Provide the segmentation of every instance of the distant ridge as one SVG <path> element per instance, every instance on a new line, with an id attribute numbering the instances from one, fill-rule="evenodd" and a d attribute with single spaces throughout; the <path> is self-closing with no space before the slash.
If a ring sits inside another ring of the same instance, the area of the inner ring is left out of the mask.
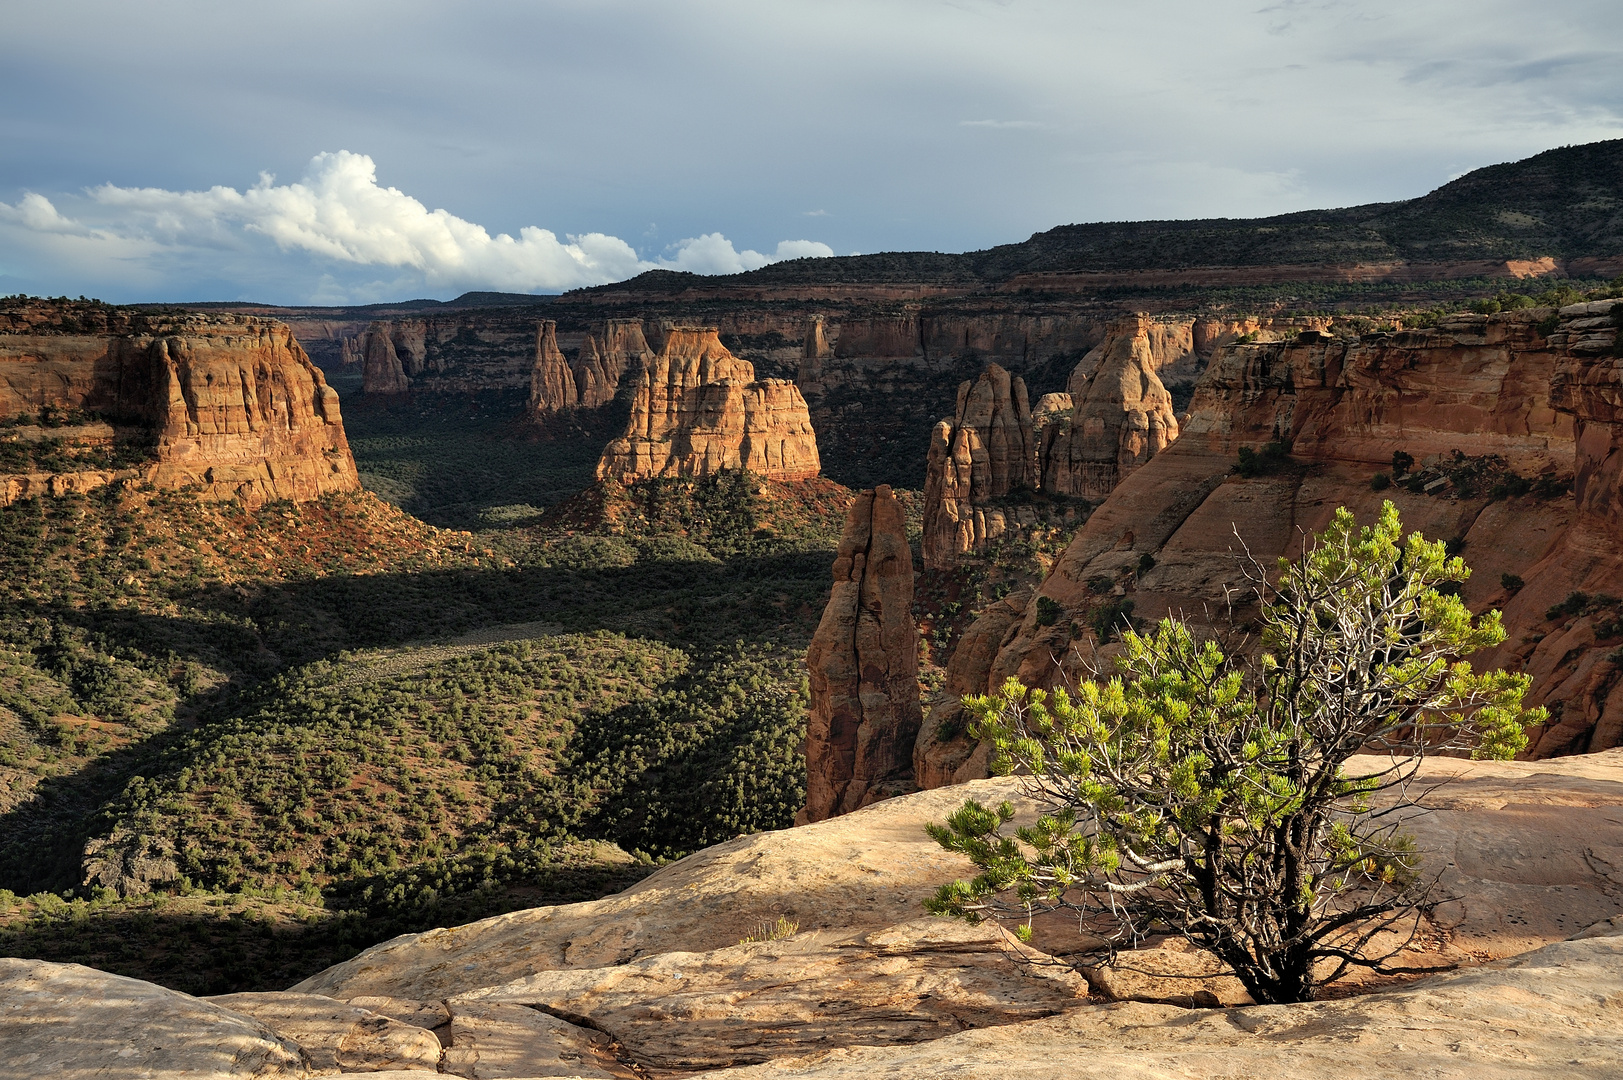
<path id="1" fill-rule="evenodd" d="M 565 296 L 628 291 L 649 294 L 736 288 L 921 284 L 968 290 L 1008 283 L 1020 275 L 1158 271 L 1204 268 L 1490 264 L 1550 257 L 1560 262 L 1590 260 L 1573 270 L 1603 274 L 1623 272 L 1623 139 L 1553 149 L 1524 160 L 1477 169 L 1417 199 L 1249 219 L 1209 219 L 1069 224 L 1036 234 L 1026 241 L 963 254 L 908 252 L 785 261 L 744 274 L 711 276 L 660 270 L 615 284 L 572 291 Z"/>

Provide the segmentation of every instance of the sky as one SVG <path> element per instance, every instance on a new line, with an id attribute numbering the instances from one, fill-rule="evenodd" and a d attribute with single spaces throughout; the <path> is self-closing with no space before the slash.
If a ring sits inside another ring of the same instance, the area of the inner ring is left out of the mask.
<path id="1" fill-rule="evenodd" d="M 1259 215 L 1416 197 L 1469 170 L 1565 145 L 1623 136 L 1623 4 L 1610 0 L 1286 0 L 1270 3 L 1185 0 L 514 0 L 238 3 L 227 0 L 0 0 L 0 293 L 91 295 L 114 302 L 231 300 L 339 304 L 454 296 L 471 289 L 546 293 L 622 279 L 654 267 L 732 273 L 780 259 L 890 250 L 974 251 L 1070 222 Z"/>

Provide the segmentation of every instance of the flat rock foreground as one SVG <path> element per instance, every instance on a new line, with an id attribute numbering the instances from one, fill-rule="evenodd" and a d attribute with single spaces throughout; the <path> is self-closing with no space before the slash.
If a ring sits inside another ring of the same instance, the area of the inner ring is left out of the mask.
<path id="1" fill-rule="evenodd" d="M 284 991 L 202 999 L 76 965 L 0 959 L 0 1077 L 301 1077 L 366 1071 L 378 1080 L 436 1072 L 472 1078 L 694 1076 L 721 1069 L 731 1078 L 921 1076 L 987 1077 L 1623 1077 L 1623 750 L 1538 762 L 1428 761 L 1420 780 L 1434 788 L 1408 826 L 1452 900 L 1425 917 L 1404 961 L 1439 973 L 1395 984 L 1376 979 L 1333 991 L 1347 996 L 1295 1006 L 1252 1006 L 1235 980 L 1170 942 L 1139 951 L 1115 970 L 1079 969 L 1058 959 L 1086 944 L 1064 923 L 1040 924 L 1029 947 L 994 928 L 924 917 L 920 903 L 942 882 L 969 872 L 968 864 L 936 847 L 922 830 L 968 798 L 1019 800 L 1015 781 L 988 780 L 897 798 L 816 825 L 737 838 L 670 865 L 624 893 L 587 903 L 541 908 L 394 939 Z"/>

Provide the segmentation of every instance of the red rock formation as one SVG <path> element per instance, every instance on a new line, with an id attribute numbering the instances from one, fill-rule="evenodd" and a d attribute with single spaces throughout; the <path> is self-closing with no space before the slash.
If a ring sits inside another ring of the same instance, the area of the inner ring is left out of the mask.
<path id="1" fill-rule="evenodd" d="M 531 416 L 547 415 L 575 407 L 578 403 L 576 380 L 556 342 L 556 321 L 544 320 L 537 324 L 535 361 L 531 377 L 531 387 L 527 410 Z"/>
<path id="2" fill-rule="evenodd" d="M 926 569 L 948 569 L 964 553 L 980 550 L 1004 531 L 1004 516 L 999 512 L 989 527 L 986 503 L 1020 489 L 1034 487 L 1037 473 L 1032 422 L 1024 381 L 991 363 L 977 380 L 961 383 L 954 419 L 940 421 L 932 435 L 927 464 L 922 544 L 923 559 Z"/>
<path id="3" fill-rule="evenodd" d="M 912 615 L 913 571 L 903 509 L 887 485 L 858 494 L 849 510 L 833 568 L 834 588 L 806 655 L 811 692 L 807 739 L 807 804 L 796 823 L 817 822 L 911 788 L 913 751 L 922 719 L 917 680 L 918 638 Z"/>
<path id="4" fill-rule="evenodd" d="M 1171 359 L 1193 354 L 1192 322 L 1169 323 L 1138 315 L 1112 327 L 1104 342 L 1088 354 L 1073 372 L 1067 389 L 1073 405 L 1070 417 L 1045 426 L 1040 452 L 1043 489 L 1051 493 L 1103 498 L 1122 480 L 1169 445 L 1180 432 L 1170 396 L 1156 370 Z"/>
<path id="5" fill-rule="evenodd" d="M 980 691 L 1014 675 L 1034 684 L 1052 683 L 1061 668 L 1106 657 L 1085 627 L 1092 611 L 1129 593 L 1139 618 L 1153 619 L 1171 612 L 1198 620 L 1226 618 L 1225 589 L 1237 582 L 1241 543 L 1265 565 L 1290 555 L 1343 504 L 1368 522 L 1387 498 L 1398 504 L 1406 525 L 1434 538 L 1460 538 L 1473 573 L 1463 596 L 1474 609 L 1502 607 L 1508 640 L 1480 663 L 1526 670 L 1535 677 L 1531 702 L 1549 704 L 1559 715 L 1549 731 L 1533 732 L 1533 756 L 1602 748 L 1623 738 L 1623 682 L 1609 656 L 1618 644 L 1615 602 L 1589 614 L 1571 611 L 1552 623 L 1545 612 L 1574 590 L 1613 597 L 1623 594 L 1623 511 L 1620 371 L 1609 317 L 1595 305 L 1577 305 L 1546 340 L 1537 329 L 1538 312 L 1451 318 L 1431 330 L 1372 335 L 1361 340 L 1308 331 L 1289 342 L 1229 345 L 1218 352 L 1197 391 L 1181 439 L 1126 478 L 1091 516 L 1037 593 L 1050 602 L 1048 618 L 1039 619 L 1037 598 L 1001 638 Z M 1449 483 L 1432 483 L 1430 492 L 1372 488 L 1371 475 L 1391 470 L 1393 451 L 1403 450 L 1444 478 L 1448 462 L 1495 457 L 1520 476 L 1578 474 L 1577 497 L 1460 495 Z M 1293 465 L 1246 479 L 1232 474 L 1237 450 L 1277 438 L 1291 442 Z M 1527 582 L 1513 593 L 1500 584 L 1507 573 Z M 979 671 L 979 657 L 952 663 Z"/>
<path id="6" fill-rule="evenodd" d="M 672 327 L 661 350 L 639 376 L 626 435 L 609 443 L 598 466 L 597 477 L 627 483 L 649 478 L 706 476 L 724 469 L 745 469 L 773 479 L 802 479 L 817 475 L 820 467 L 815 439 L 804 399 L 791 381 L 771 379 L 756 381 L 752 365 L 733 356 L 720 342 L 715 328 Z"/>
<path id="7" fill-rule="evenodd" d="M 379 394 L 393 394 L 406 392 L 410 388 L 404 367 L 398 355 L 388 322 L 375 323 L 365 334 L 362 349 L 362 389 L 364 393 Z"/>
<path id="8" fill-rule="evenodd" d="M 132 470 L 6 477 L 0 495 L 5 501 L 34 494 L 85 490 L 128 475 L 164 488 L 198 487 L 209 498 L 237 497 L 252 504 L 278 498 L 307 499 L 329 492 L 356 490 L 360 485 L 342 425 L 337 396 L 283 323 L 247 316 L 116 312 L 103 333 L 84 333 L 86 319 L 73 305 L 35 303 L 25 320 L 13 309 L 10 333 L 0 328 L 0 419 L 31 416 L 47 407 L 85 410 L 108 418 L 116 430 L 140 433 L 154 445 L 153 462 Z"/>
<path id="9" fill-rule="evenodd" d="M 641 319 L 617 319 L 606 321 L 602 335 L 587 335 L 573 369 L 579 406 L 590 409 L 605 404 L 613 399 L 623 378 L 629 373 L 641 371 L 654 356 L 645 337 Z"/>

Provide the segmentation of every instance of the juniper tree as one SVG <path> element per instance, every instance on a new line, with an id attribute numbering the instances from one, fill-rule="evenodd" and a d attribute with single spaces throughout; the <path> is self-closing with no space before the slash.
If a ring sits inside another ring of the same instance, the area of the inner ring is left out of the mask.
<path id="1" fill-rule="evenodd" d="M 1474 619 L 1456 593 L 1470 573 L 1462 560 L 1416 533 L 1404 539 L 1397 509 L 1387 501 L 1375 525 L 1360 528 L 1345 507 L 1294 563 L 1282 559 L 1273 582 L 1253 563 L 1249 574 L 1261 600 L 1261 654 L 1247 661 L 1169 618 L 1148 633 L 1125 632 L 1119 675 L 1048 693 L 1010 680 L 995 694 L 964 699 L 975 733 L 993 746 L 995 771 L 1017 774 L 1045 811 L 1029 826 L 1015 828 L 1013 806 L 986 807 L 971 800 L 930 833 L 942 846 L 969 856 L 978 876 L 944 886 L 926 907 L 940 914 L 1019 921 L 1025 937 L 1037 912 L 1069 910 L 1102 945 L 1082 962 L 1101 963 L 1157 934 L 1178 935 L 1227 963 L 1259 1003 L 1303 1001 L 1357 965 L 1390 972 L 1397 947 L 1376 948 L 1383 931 L 1414 926 L 1423 905 L 1441 900 L 1392 810 L 1414 805 L 1410 784 L 1424 755 L 1468 750 L 1475 757 L 1508 758 L 1525 745 L 1524 726 L 1544 720 L 1544 711 L 1521 707 L 1530 677 L 1501 671 L 1475 672 L 1464 657 L 1504 640 L 1498 611 Z"/>

